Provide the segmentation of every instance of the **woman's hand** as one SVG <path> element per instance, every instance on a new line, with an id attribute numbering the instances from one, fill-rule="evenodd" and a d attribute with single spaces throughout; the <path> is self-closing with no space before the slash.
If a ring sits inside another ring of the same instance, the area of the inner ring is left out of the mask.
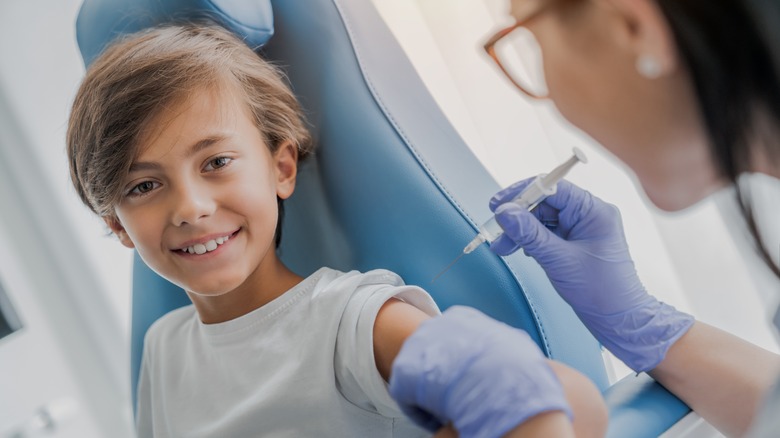
<path id="1" fill-rule="evenodd" d="M 541 265 L 559 294 L 569 303 L 592 334 L 609 350 L 637 372 L 651 370 L 663 359 L 669 347 L 692 326 L 693 318 L 659 301 L 647 293 L 638 277 L 625 240 L 620 213 L 616 207 L 601 200 L 567 181 L 559 182 L 556 194 L 547 198 L 531 213 L 510 201 L 533 180 L 527 178 L 496 194 L 490 201 L 490 207 L 505 233 L 490 245 L 492 250 L 500 255 L 507 255 L 521 248 Z"/>
<path id="2" fill-rule="evenodd" d="M 441 427 L 450 423 L 462 437 L 502 437 L 530 419 L 544 413 L 555 412 L 564 420 L 564 425 L 570 429 L 571 410 L 562 386 L 545 357 L 527 333 L 492 319 L 477 310 L 460 306 L 453 306 L 441 315 L 423 322 L 415 332 L 407 338 L 393 363 L 389 384 L 390 394 L 398 403 L 404 413 L 416 423 L 432 432 L 437 430 L 445 437 L 452 431 Z"/>

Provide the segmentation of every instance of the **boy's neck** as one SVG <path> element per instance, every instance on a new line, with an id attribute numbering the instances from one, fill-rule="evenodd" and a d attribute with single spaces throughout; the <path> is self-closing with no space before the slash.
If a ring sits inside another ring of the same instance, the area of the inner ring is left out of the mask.
<path id="1" fill-rule="evenodd" d="M 205 296 L 187 292 L 197 311 L 201 321 L 205 324 L 214 324 L 228 321 L 252 312 L 277 298 L 301 282 L 303 278 L 289 270 L 274 254 L 269 260 L 264 260 L 243 284 L 230 292 L 217 296 Z"/>

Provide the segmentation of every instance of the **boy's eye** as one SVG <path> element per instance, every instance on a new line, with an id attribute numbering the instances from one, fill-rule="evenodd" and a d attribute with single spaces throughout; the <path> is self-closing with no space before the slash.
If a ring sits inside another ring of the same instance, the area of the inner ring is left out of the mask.
<path id="1" fill-rule="evenodd" d="M 151 181 L 145 181 L 140 183 L 133 187 L 129 193 L 129 195 L 134 196 L 143 195 L 153 190 L 157 187 L 158 183 Z"/>
<path id="2" fill-rule="evenodd" d="M 208 170 L 207 171 L 219 169 L 229 164 L 232 159 L 228 157 L 216 157 L 208 162 L 204 170 Z"/>

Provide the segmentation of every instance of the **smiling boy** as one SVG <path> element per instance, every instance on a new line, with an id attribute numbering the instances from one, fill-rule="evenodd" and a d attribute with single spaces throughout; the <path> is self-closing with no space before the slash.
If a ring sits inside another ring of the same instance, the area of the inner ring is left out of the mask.
<path id="1" fill-rule="evenodd" d="M 427 432 L 412 424 L 389 396 L 386 383 L 394 359 L 406 338 L 425 320 L 440 313 L 428 293 L 417 287 L 405 285 L 397 275 L 383 270 L 344 273 L 323 267 L 305 279 L 288 269 L 277 257 L 282 203 L 294 192 L 298 162 L 311 152 L 311 142 L 296 101 L 277 70 L 222 28 L 189 25 L 156 28 L 131 36 L 110 46 L 89 69 L 75 100 L 68 130 L 68 149 L 73 183 L 85 204 L 102 217 L 122 244 L 135 250 L 156 273 L 184 289 L 194 305 L 172 311 L 154 323 L 146 334 L 138 391 L 137 424 L 139 436 L 201 437 L 228 436 L 306 436 L 363 437 L 428 436 Z M 567 387 L 575 388 L 582 383 L 572 370 L 555 368 Z"/>

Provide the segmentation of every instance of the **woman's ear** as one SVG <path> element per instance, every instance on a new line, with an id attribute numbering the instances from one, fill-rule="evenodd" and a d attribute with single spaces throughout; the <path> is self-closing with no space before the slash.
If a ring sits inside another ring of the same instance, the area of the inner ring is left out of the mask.
<path id="1" fill-rule="evenodd" d="M 106 224 L 111 230 L 118 238 L 121 244 L 129 248 L 135 248 L 134 244 L 119 220 L 119 219 L 114 216 L 108 216 L 103 218 Z"/>
<path id="2" fill-rule="evenodd" d="M 663 12 L 655 0 L 600 0 L 605 4 L 614 8 L 617 14 L 617 27 L 616 38 L 620 45 L 629 51 L 634 58 L 637 71 L 640 75 L 649 79 L 653 79 L 670 74 L 678 68 L 679 60 L 673 33 Z"/>
<path id="3" fill-rule="evenodd" d="M 297 174 L 298 152 L 297 148 L 291 141 L 286 141 L 281 145 L 273 155 L 275 168 L 276 172 L 277 196 L 282 199 L 288 199 L 294 192 Z"/>

